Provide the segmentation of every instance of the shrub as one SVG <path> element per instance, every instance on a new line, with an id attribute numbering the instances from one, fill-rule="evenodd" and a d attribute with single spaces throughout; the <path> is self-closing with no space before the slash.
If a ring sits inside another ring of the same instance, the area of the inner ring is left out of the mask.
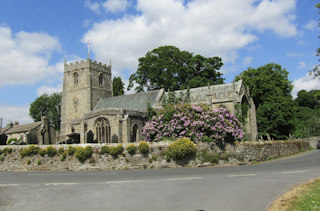
<path id="1" fill-rule="evenodd" d="M 67 152 L 65 150 L 63 154 L 62 152 L 62 156 L 60 160 L 61 161 L 65 161 L 66 160 Z"/>
<path id="2" fill-rule="evenodd" d="M 31 160 L 28 160 L 27 163 L 29 166 L 31 164 Z"/>
<path id="3" fill-rule="evenodd" d="M 116 146 L 110 146 L 109 149 L 109 154 L 113 156 L 114 157 L 116 157 L 123 152 L 124 148 L 123 148 L 122 144 L 120 144 Z"/>
<path id="4" fill-rule="evenodd" d="M 196 148 L 195 144 L 188 139 L 186 138 L 180 138 L 169 145 L 166 154 L 168 158 L 171 158 L 175 160 L 181 160 L 195 155 L 196 153 Z"/>
<path id="5" fill-rule="evenodd" d="M 38 159 L 37 164 L 40 165 L 41 165 L 41 161 L 42 160 Z"/>
<path id="6" fill-rule="evenodd" d="M 12 138 L 8 140 L 7 143 L 8 145 L 13 144 L 17 144 L 17 139 L 16 138 Z"/>
<path id="7" fill-rule="evenodd" d="M 101 149 L 100 154 L 109 154 L 110 150 L 109 146 L 102 146 Z"/>
<path id="8" fill-rule="evenodd" d="M 32 145 L 28 147 L 21 150 L 20 153 L 21 157 L 24 158 L 26 156 L 37 155 L 40 149 L 38 146 L 36 146 Z"/>
<path id="9" fill-rule="evenodd" d="M 1 162 L 5 161 L 4 160 L 4 156 L 1 156 L 0 159 Z"/>
<path id="10" fill-rule="evenodd" d="M 152 158 L 149 158 L 148 161 L 150 163 L 152 163 L 153 159 L 152 161 Z"/>
<path id="11" fill-rule="evenodd" d="M 65 149 L 62 147 L 61 146 L 58 150 L 58 154 L 61 155 L 65 152 Z"/>
<path id="12" fill-rule="evenodd" d="M 45 149 L 40 149 L 39 151 L 39 155 L 43 157 L 47 154 L 47 150 Z"/>
<path id="13" fill-rule="evenodd" d="M 141 141 L 140 143 L 139 141 L 138 149 L 141 154 L 148 154 L 150 149 L 150 145 L 146 142 L 145 141 Z"/>
<path id="14" fill-rule="evenodd" d="M 48 157 L 54 157 L 57 153 L 57 152 L 56 148 L 52 147 L 53 146 L 48 146 L 46 149 Z"/>
<path id="15" fill-rule="evenodd" d="M 71 156 L 76 152 L 76 148 L 72 146 L 69 146 L 68 149 L 68 155 Z"/>
<path id="16" fill-rule="evenodd" d="M 221 153 L 219 157 L 221 160 L 226 160 L 226 162 L 229 158 L 229 154 L 225 152 L 223 153 Z"/>
<path id="17" fill-rule="evenodd" d="M 8 154 L 12 153 L 13 149 L 8 147 L 6 147 L 1 151 L 4 153 L 10 153 Z"/>
<path id="18" fill-rule="evenodd" d="M 164 139 L 188 137 L 195 142 L 200 141 L 204 138 L 205 141 L 218 141 L 223 143 L 228 142 L 233 142 L 243 138 L 244 132 L 241 127 L 241 124 L 239 120 L 225 108 L 221 107 L 217 109 L 213 110 L 207 105 L 196 105 L 180 104 L 178 105 L 169 105 L 159 110 L 157 115 L 152 117 L 152 120 L 147 122 L 143 129 L 143 134 L 146 138 L 147 141 L 160 141 Z"/>
<path id="19" fill-rule="evenodd" d="M 93 150 L 92 147 L 88 146 L 84 147 L 86 148 L 80 147 L 76 147 L 75 155 L 78 160 L 82 163 L 84 163 L 87 159 L 91 158 L 92 154 L 93 154 Z"/>
<path id="20" fill-rule="evenodd" d="M 152 154 L 152 160 L 156 161 L 158 157 L 158 156 L 154 154 L 153 156 Z"/>
<path id="21" fill-rule="evenodd" d="M 203 163 L 207 163 L 209 162 L 213 164 L 216 163 L 218 163 L 219 159 L 219 154 L 214 152 L 209 153 L 208 151 L 204 150 L 203 150 L 200 155 L 200 159 Z"/>
<path id="22" fill-rule="evenodd" d="M 131 144 L 127 145 L 126 149 L 128 153 L 132 155 L 136 153 L 137 148 L 134 144 Z"/>

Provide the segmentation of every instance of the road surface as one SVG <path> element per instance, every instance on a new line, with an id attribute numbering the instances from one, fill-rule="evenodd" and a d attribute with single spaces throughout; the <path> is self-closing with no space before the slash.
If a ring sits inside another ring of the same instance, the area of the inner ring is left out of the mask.
<path id="1" fill-rule="evenodd" d="M 290 157 L 253 165 L 224 167 L 190 168 L 148 170 L 131 170 L 88 172 L 0 172 L 0 210 L 39 210 L 43 211 L 48 210 L 128 210 L 138 211 L 177 210 L 203 210 L 207 211 L 212 210 L 222 211 L 226 210 L 249 211 L 266 210 L 274 200 L 295 186 L 299 184 L 320 176 L 320 150 L 315 150 Z"/>

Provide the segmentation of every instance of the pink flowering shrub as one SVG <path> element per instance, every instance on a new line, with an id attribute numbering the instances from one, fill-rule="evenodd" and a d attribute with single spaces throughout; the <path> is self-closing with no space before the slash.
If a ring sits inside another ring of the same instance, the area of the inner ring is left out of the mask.
<path id="1" fill-rule="evenodd" d="M 146 138 L 147 141 L 159 141 L 163 139 L 175 139 L 185 137 L 189 137 L 193 142 L 204 141 L 208 141 L 233 142 L 243 138 L 244 132 L 238 119 L 225 108 L 221 107 L 215 110 L 211 110 L 207 105 L 196 105 L 180 104 L 178 105 L 169 105 L 157 112 L 157 115 L 153 116 L 151 120 L 147 122 L 143 130 L 143 134 Z"/>

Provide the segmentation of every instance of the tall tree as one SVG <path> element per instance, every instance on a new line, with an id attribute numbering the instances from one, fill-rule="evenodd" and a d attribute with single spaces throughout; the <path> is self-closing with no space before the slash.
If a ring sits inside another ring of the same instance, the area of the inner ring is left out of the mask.
<path id="1" fill-rule="evenodd" d="M 44 116 L 48 117 L 49 125 L 58 130 L 60 129 L 61 115 L 61 101 L 62 93 L 54 93 L 51 95 L 44 94 L 39 97 L 33 102 L 32 102 L 30 106 L 29 113 L 30 117 L 35 121 L 41 121 L 41 117 Z"/>
<path id="2" fill-rule="evenodd" d="M 134 83 L 138 85 L 135 89 L 135 91 L 140 92 L 146 89 L 149 91 L 162 88 L 173 91 L 202 86 L 206 86 L 209 82 L 210 85 L 223 83 L 222 73 L 218 72 L 223 64 L 221 58 L 217 57 L 211 57 L 207 58 L 200 55 L 193 56 L 192 53 L 185 51 L 180 51 L 179 48 L 172 46 L 162 46 L 149 52 L 143 57 L 139 58 L 139 64 L 137 72 L 131 75 L 129 80 L 128 91 L 134 86 Z"/>
<path id="3" fill-rule="evenodd" d="M 114 77 L 113 80 L 113 84 L 112 82 L 113 88 L 113 96 L 117 96 L 124 95 L 124 84 L 121 79 L 121 77 Z"/>
<path id="4" fill-rule="evenodd" d="M 267 132 L 272 138 L 279 139 L 284 139 L 288 137 L 290 132 L 291 134 L 294 129 L 293 117 L 294 111 L 294 105 L 291 93 L 293 87 L 292 83 L 288 79 L 288 71 L 280 66 L 281 65 L 271 63 L 257 68 L 250 68 L 236 77 L 236 81 L 242 79 L 245 85 L 249 86 L 250 92 L 256 106 L 258 130 L 260 136 L 266 136 Z"/>
<path id="5" fill-rule="evenodd" d="M 296 103 L 295 122 L 295 129 L 294 136 L 297 138 L 304 138 L 314 136 L 319 136 L 320 134 L 320 109 L 319 111 L 320 105 L 320 90 L 312 90 L 308 92 L 306 90 L 302 90 L 298 92 L 297 97 L 294 101 Z"/>

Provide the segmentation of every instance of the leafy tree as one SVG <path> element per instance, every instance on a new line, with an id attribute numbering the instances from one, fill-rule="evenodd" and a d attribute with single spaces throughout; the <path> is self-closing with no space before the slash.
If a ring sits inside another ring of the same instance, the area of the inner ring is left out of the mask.
<path id="1" fill-rule="evenodd" d="M 317 107 L 320 107 L 320 90 L 312 90 L 308 92 L 305 90 L 300 90 L 297 95 L 297 98 L 294 100 L 297 105 L 300 106 L 307 107 L 313 109 Z"/>
<path id="2" fill-rule="evenodd" d="M 211 85 L 216 84 L 222 84 L 223 82 L 222 73 L 218 72 L 223 64 L 221 58 L 217 57 L 211 57 L 207 58 L 200 55 L 193 56 L 192 53 L 185 51 L 180 51 L 177 47 L 171 46 L 162 46 L 149 52 L 143 57 L 139 58 L 139 64 L 137 72 L 131 75 L 129 80 L 128 91 L 132 88 L 135 82 L 138 86 L 134 90 L 138 92 L 144 91 L 145 87 L 149 91 L 162 88 L 173 91 L 190 88 L 198 87 L 207 85 L 208 81 Z"/>
<path id="3" fill-rule="evenodd" d="M 112 82 L 113 88 L 113 96 L 117 96 L 124 95 L 124 84 L 121 79 L 121 77 L 114 77 L 113 80 L 113 84 Z"/>
<path id="4" fill-rule="evenodd" d="M 294 136 L 297 138 L 304 138 L 314 136 L 319 136 L 320 134 L 320 109 L 319 111 L 320 105 L 320 90 L 312 90 L 308 92 L 306 90 L 302 90 L 298 92 L 297 97 L 294 101 L 296 103 L 295 122 L 295 129 Z"/>
<path id="5" fill-rule="evenodd" d="M 49 125 L 56 129 L 60 129 L 61 115 L 61 101 L 62 93 L 55 93 L 51 95 L 44 94 L 37 98 L 35 101 L 31 103 L 30 107 L 29 112 L 30 117 L 35 121 L 41 121 L 41 117 L 44 116 L 48 117 Z"/>
<path id="6" fill-rule="evenodd" d="M 305 138 L 315 136 L 320 136 L 320 113 L 319 109 L 312 109 L 308 107 L 301 106 L 297 106 L 295 114 L 295 126 L 294 137 L 297 138 Z"/>
<path id="7" fill-rule="evenodd" d="M 270 64 L 265 65 L 258 68 L 249 68 L 238 76 L 236 76 L 236 80 L 242 79 L 245 85 L 249 86 L 250 92 L 256 106 L 258 130 L 260 136 L 266 136 L 268 132 L 272 138 L 279 139 L 284 139 L 288 137 L 289 133 L 292 133 L 294 129 L 294 104 L 291 93 L 293 87 L 292 83 L 288 79 L 288 71 L 277 64 L 270 63 Z"/>

